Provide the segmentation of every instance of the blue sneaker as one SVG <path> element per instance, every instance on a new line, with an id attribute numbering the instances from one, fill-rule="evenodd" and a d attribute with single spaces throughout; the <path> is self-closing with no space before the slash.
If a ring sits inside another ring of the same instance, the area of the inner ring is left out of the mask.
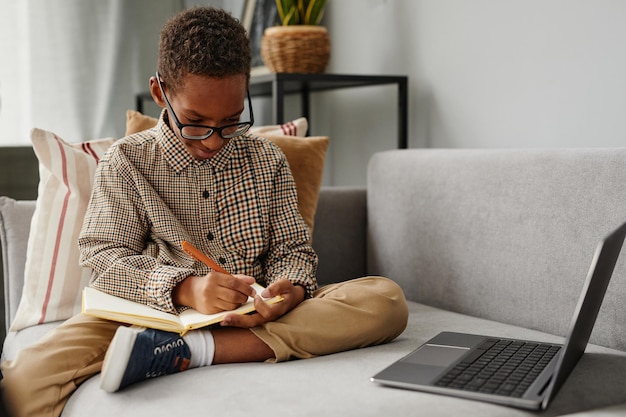
<path id="1" fill-rule="evenodd" d="M 134 326 L 130 327 L 121 326 L 117 331 L 108 349 L 103 363 L 100 387 L 107 392 L 114 392 L 124 388 L 129 385 L 151 378 L 180 372 L 186 370 L 189 366 L 191 356 L 189 348 L 180 335 L 174 333 Z"/>

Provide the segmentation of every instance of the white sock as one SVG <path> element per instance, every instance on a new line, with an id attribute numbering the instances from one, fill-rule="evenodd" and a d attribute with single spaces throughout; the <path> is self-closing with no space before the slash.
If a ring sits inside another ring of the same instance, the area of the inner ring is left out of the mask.
<path id="1" fill-rule="evenodd" d="M 189 331 L 183 338 L 183 339 L 187 344 L 190 350 L 191 355 L 190 364 L 190 368 L 212 365 L 215 349 L 214 339 L 210 330 L 204 329 Z"/>

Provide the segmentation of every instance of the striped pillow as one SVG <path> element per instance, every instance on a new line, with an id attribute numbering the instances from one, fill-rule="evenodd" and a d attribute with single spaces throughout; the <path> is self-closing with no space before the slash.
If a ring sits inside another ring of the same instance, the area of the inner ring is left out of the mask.
<path id="1" fill-rule="evenodd" d="M 308 129 L 308 122 L 306 118 L 302 117 L 279 125 L 254 126 L 250 128 L 250 133 L 258 136 L 273 135 L 297 136 L 302 137 L 306 136 Z"/>
<path id="2" fill-rule="evenodd" d="M 33 216 L 28 243 L 23 292 L 11 330 L 15 331 L 30 326 L 42 323 L 66 319 L 80 312 L 82 287 L 89 281 L 90 271 L 79 266 L 79 255 L 77 240 L 91 193 L 94 174 L 99 159 L 115 140 L 111 138 L 101 139 L 73 144 L 68 143 L 53 133 L 34 128 L 31 133 L 32 144 L 39 161 L 40 180 L 35 212 Z"/>

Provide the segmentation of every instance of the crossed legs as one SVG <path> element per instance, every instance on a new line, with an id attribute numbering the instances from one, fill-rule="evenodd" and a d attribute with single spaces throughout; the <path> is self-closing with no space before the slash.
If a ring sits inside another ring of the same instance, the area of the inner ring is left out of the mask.
<path id="1" fill-rule="evenodd" d="M 324 287 L 280 319 L 252 329 L 218 328 L 212 330 L 215 342 L 214 364 L 222 363 L 264 361 L 274 362 L 300 358 L 308 358 L 387 342 L 398 336 L 406 327 L 408 311 L 402 290 L 392 281 L 382 277 L 367 277 Z M 78 314 L 55 329 L 38 343 L 20 352 L 14 361 L 2 363 L 4 393 L 16 416 L 59 416 L 70 395 L 85 380 L 100 372 L 107 349 L 120 324 Z"/>

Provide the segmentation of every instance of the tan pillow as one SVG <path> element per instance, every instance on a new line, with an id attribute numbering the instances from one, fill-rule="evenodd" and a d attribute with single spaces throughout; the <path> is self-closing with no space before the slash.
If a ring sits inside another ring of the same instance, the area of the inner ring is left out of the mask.
<path id="1" fill-rule="evenodd" d="M 158 119 L 150 116 L 145 115 L 137 111 L 133 110 L 127 110 L 126 115 L 126 130 L 125 134 L 126 136 L 149 129 L 157 125 Z"/>
<path id="2" fill-rule="evenodd" d="M 279 135 L 304 136 L 307 134 L 308 126 L 307 118 L 299 118 L 292 121 L 279 125 L 254 126 L 250 129 L 250 133 L 265 136 L 266 134 Z M 126 116 L 127 118 L 125 135 L 128 135 L 152 128 L 157 124 L 158 119 L 150 116 L 145 115 L 135 110 L 127 110 Z"/>
<path id="3" fill-rule="evenodd" d="M 279 146 L 285 155 L 290 167 L 296 184 L 298 199 L 298 206 L 301 214 L 312 234 L 314 226 L 314 221 L 322 179 L 324 165 L 326 153 L 329 142 L 329 137 L 303 137 L 268 135 L 264 134 L 263 137 L 267 138 Z"/>
<path id="4" fill-rule="evenodd" d="M 22 295 L 11 330 L 18 330 L 37 324 L 67 319 L 81 311 L 81 290 L 88 283 L 90 271 L 79 266 L 78 236 L 91 193 L 96 166 L 100 158 L 115 140 L 111 138 L 101 139 L 72 144 L 68 143 L 53 133 L 34 128 L 31 132 L 31 141 L 39 162 L 40 179 L 36 207 L 32 220 L 27 249 L 27 258 L 24 275 L 24 285 Z"/>

